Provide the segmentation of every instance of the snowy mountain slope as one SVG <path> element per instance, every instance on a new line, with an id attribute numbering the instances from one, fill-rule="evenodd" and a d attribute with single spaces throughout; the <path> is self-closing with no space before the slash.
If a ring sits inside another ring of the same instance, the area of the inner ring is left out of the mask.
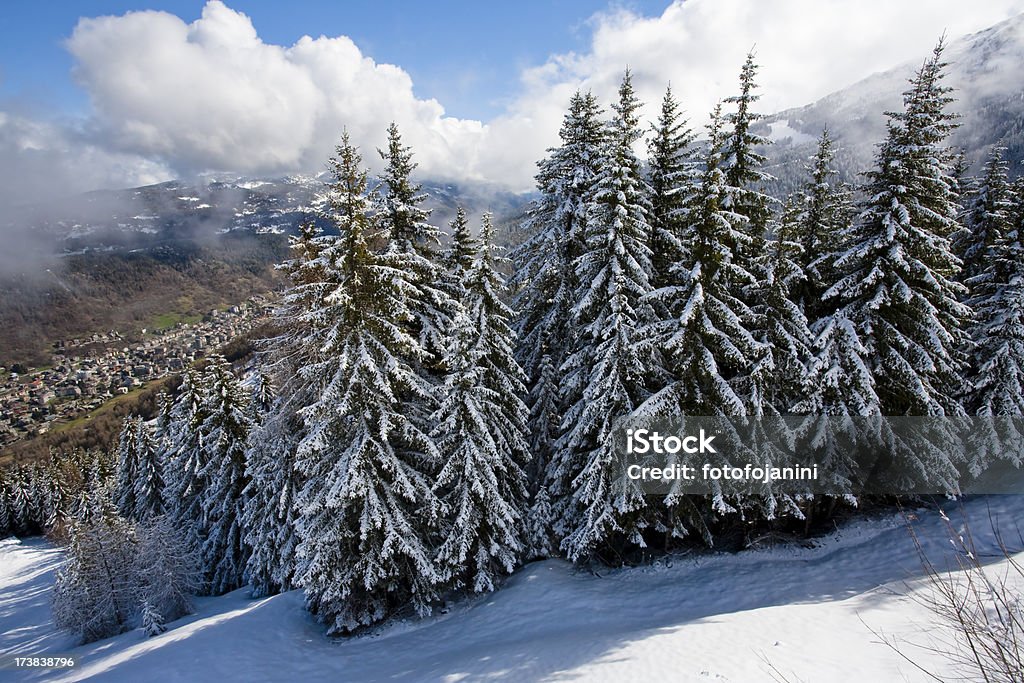
<path id="1" fill-rule="evenodd" d="M 71 637 L 54 630 L 50 609 L 50 596 L 56 571 L 62 560 L 62 552 L 41 538 L 19 540 L 12 538 L 0 540 L 0 653 L 7 654 L 65 651 L 75 644 Z M 11 673 L 0 670 L 0 677 Z"/>
<path id="2" fill-rule="evenodd" d="M 1006 145 L 1013 175 L 1021 173 L 1020 163 L 1024 158 L 1024 89 L 1018 73 L 1024 61 L 1024 18 L 1022 14 L 981 31 L 950 41 L 943 57 L 950 64 L 945 84 L 954 88 L 952 109 L 962 115 L 960 128 L 951 136 L 951 144 L 964 150 L 972 172 L 976 172 L 993 144 Z M 871 167 L 876 145 L 885 136 L 886 112 L 902 108 L 902 93 L 908 86 L 907 82 L 926 56 L 919 59 L 871 76 L 808 105 L 780 112 L 763 119 L 764 132 L 776 142 L 767 150 L 770 171 L 779 178 L 779 189 L 784 193 L 803 180 L 803 164 L 813 153 L 816 139 L 826 125 L 838 142 L 837 163 L 845 180 L 857 182 L 857 174 Z"/>
<path id="3" fill-rule="evenodd" d="M 4 652 L 72 652 L 80 661 L 77 670 L 50 674 L 0 671 L 0 680 L 95 680 L 230 681 L 338 680 L 351 681 L 605 680 L 772 681 L 768 662 L 793 681 L 928 680 L 879 641 L 873 630 L 922 645 L 930 643 L 931 615 L 905 595 L 908 589 L 922 590 L 918 560 L 900 517 L 855 521 L 810 548 L 788 547 L 734 554 L 704 554 L 595 576 L 558 561 L 535 562 L 516 573 L 498 593 L 455 605 L 450 612 L 421 621 L 391 624 L 365 636 L 332 641 L 303 609 L 299 591 L 255 601 L 244 590 L 199 601 L 197 614 L 174 623 L 166 634 L 145 640 L 140 631 L 68 650 L 61 634 L 24 626 L 38 622 L 39 601 L 48 589 L 54 553 L 39 542 L 7 543 L 0 553 L 0 630 Z M 975 500 L 966 507 L 973 529 L 994 564 L 997 558 L 987 516 L 990 510 L 1009 537 L 1024 512 L 1024 496 Z M 915 526 L 933 560 L 950 545 L 937 514 L 921 512 Z M 941 672 L 945 663 L 933 656 L 919 661 Z M 11 601 L 12 594 L 37 596 L 30 600 Z"/>

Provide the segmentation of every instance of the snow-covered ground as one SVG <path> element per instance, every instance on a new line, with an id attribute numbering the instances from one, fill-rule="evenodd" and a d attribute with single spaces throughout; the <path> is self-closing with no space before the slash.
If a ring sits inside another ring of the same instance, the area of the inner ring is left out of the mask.
<path id="1" fill-rule="evenodd" d="M 139 630 L 86 646 L 72 647 L 67 637 L 53 630 L 47 600 L 60 553 L 42 540 L 0 541 L 0 654 L 75 654 L 79 667 L 63 672 L 0 671 L 0 680 L 211 681 L 521 681 L 554 680 L 611 681 L 918 681 L 931 680 L 879 641 L 878 632 L 927 646 L 935 631 L 930 614 L 907 595 L 923 589 L 919 560 L 900 516 L 854 521 L 810 547 L 784 547 L 733 554 L 696 554 L 651 566 L 592 574 L 555 560 L 531 564 L 515 574 L 499 592 L 457 605 L 447 613 L 424 620 L 389 625 L 363 637 L 331 640 L 303 609 L 299 591 L 253 601 L 244 590 L 198 601 L 198 613 L 170 625 L 168 633 L 147 640 Z M 1024 516 L 1024 496 L 975 499 L 965 507 L 980 546 L 995 567 L 1000 562 L 987 519 L 990 512 L 1008 538 L 1018 538 L 1016 525 Z M 941 564 L 950 547 L 947 530 L 934 512 L 919 512 L 914 524 L 930 556 Z M 908 651 L 925 666 L 942 673 L 943 660 L 908 646 Z M 961 519 L 954 504 L 950 518 Z"/>

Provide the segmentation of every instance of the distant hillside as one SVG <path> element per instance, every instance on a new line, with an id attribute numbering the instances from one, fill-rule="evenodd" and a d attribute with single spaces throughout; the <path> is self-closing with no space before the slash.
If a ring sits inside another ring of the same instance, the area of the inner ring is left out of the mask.
<path id="1" fill-rule="evenodd" d="M 303 218 L 309 216 L 323 187 L 322 176 L 295 176 L 272 179 L 210 177 L 188 182 L 176 181 L 132 189 L 93 192 L 40 205 L 16 208 L 7 216 L 2 230 L 9 245 L 18 245 L 0 258 L 0 364 L 24 363 L 32 365 L 47 362 L 52 341 L 113 329 L 127 335 L 238 302 L 279 284 L 272 266 L 288 256 L 287 239 Z M 424 183 L 425 205 L 433 211 L 432 221 L 444 227 L 462 205 L 476 224 L 482 212 L 492 210 L 499 221 L 520 211 L 526 199 L 480 186 Z"/>
<path id="2" fill-rule="evenodd" d="M 278 277 L 270 265 L 286 256 L 286 239 L 280 235 L 237 234 L 206 245 L 183 241 L 162 243 L 147 250 L 92 251 L 65 257 L 59 265 L 27 278 L 0 274 L 0 289 L 5 293 L 0 300 L 0 364 L 46 364 L 54 341 L 114 329 L 134 339 L 143 328 L 162 327 L 221 306 L 232 305 L 274 287 Z"/>

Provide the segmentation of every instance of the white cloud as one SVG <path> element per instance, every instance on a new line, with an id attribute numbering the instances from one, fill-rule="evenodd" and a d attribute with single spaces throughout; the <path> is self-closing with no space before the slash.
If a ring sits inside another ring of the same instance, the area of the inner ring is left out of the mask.
<path id="1" fill-rule="evenodd" d="M 482 124 L 446 117 L 439 102 L 415 98 L 408 74 L 400 68 L 368 59 L 348 37 L 304 37 L 288 48 L 261 42 L 249 18 L 216 0 L 210 0 L 197 21 L 188 24 L 172 14 L 150 11 L 81 20 L 66 45 L 76 60 L 75 76 L 91 96 L 104 137 L 120 149 L 163 158 L 180 170 L 224 170 L 257 173 L 320 167 L 345 126 L 366 148 L 367 162 L 390 120 L 397 121 L 427 172 L 447 175 L 466 166 L 454 153 L 481 136 Z"/>
<path id="2" fill-rule="evenodd" d="M 536 160 L 555 142 L 565 105 L 575 88 L 590 88 L 607 104 L 612 100 L 624 67 L 629 65 L 650 119 L 669 80 L 695 125 L 702 123 L 715 101 L 734 93 L 738 72 L 748 48 L 757 47 L 763 112 L 804 104 L 863 77 L 912 59 L 920 59 L 944 30 L 952 37 L 984 28 L 1024 9 L 1024 0 L 893 2 L 886 0 L 689 0 L 672 4 L 659 16 L 645 18 L 623 10 L 598 14 L 591 20 L 592 42 L 584 52 L 552 55 L 544 64 L 525 70 L 505 112 L 488 123 L 446 116 L 440 102 L 415 97 L 410 75 L 398 66 L 374 63 L 348 37 L 304 37 L 290 47 L 263 43 L 248 17 L 216 0 L 209 1 L 198 20 L 188 24 L 172 14 L 151 11 L 81 20 L 66 45 L 76 61 L 75 76 L 90 96 L 94 109 L 87 146 L 107 163 L 139 164 L 141 178 L 160 168 L 180 173 L 218 169 L 253 174 L 320 169 L 345 126 L 362 149 L 366 163 L 379 166 L 375 148 L 382 145 L 386 124 L 394 119 L 415 151 L 423 175 L 443 179 L 484 179 L 523 190 L 531 186 Z"/>

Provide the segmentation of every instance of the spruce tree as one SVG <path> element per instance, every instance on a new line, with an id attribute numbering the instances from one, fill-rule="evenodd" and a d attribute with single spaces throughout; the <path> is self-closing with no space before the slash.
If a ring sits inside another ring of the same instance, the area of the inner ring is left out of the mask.
<path id="1" fill-rule="evenodd" d="M 790 413 L 795 403 L 805 397 L 807 389 L 807 366 L 813 354 L 811 333 L 804 312 L 793 299 L 793 290 L 806 280 L 806 273 L 798 264 L 802 249 L 796 241 L 790 227 L 783 221 L 777 227 L 774 234 L 767 242 L 763 256 L 756 261 L 760 281 L 758 302 L 752 307 L 756 328 L 754 334 L 762 345 L 752 375 L 748 415 L 774 415 Z"/>
<path id="2" fill-rule="evenodd" d="M 38 533 L 45 531 L 51 513 L 50 488 L 47 478 L 47 474 L 42 464 L 37 461 L 28 466 L 29 478 L 29 520 L 32 528 Z"/>
<path id="3" fill-rule="evenodd" d="M 846 186 L 835 181 L 836 171 L 833 166 L 836 150 L 830 131 L 826 127 L 819 138 L 817 149 L 807 168 L 808 178 L 802 188 L 796 193 L 782 222 L 800 248 L 795 261 L 804 275 L 795 282 L 792 294 L 793 299 L 804 312 L 810 327 L 815 330 L 821 320 L 831 315 L 833 306 L 821 297 L 834 284 L 833 261 L 843 249 L 842 243 L 852 219 L 851 192 Z"/>
<path id="4" fill-rule="evenodd" d="M 249 394 L 250 418 L 255 423 L 259 423 L 272 407 L 275 397 L 275 392 L 273 384 L 265 369 L 261 367 L 253 376 Z"/>
<path id="5" fill-rule="evenodd" d="M 206 392 L 203 375 L 194 367 L 190 367 L 183 375 L 179 393 L 169 411 L 169 429 L 164 444 L 163 462 L 165 469 L 165 503 L 168 513 L 178 528 L 186 530 L 190 545 L 198 551 L 206 534 L 201 502 L 203 492 L 208 488 L 207 453 L 203 429 L 207 416 Z"/>
<path id="6" fill-rule="evenodd" d="M 652 228 L 651 242 L 652 258 L 652 284 L 656 289 L 668 285 L 671 280 L 669 269 L 672 263 L 680 256 L 677 245 L 682 229 L 680 222 L 686 201 L 692 193 L 697 174 L 694 162 L 688 157 L 696 136 L 681 117 L 678 102 L 674 99 L 670 85 L 666 90 L 657 123 L 652 128 L 653 135 L 649 143 L 649 160 L 648 177 L 651 190 L 651 211 L 649 221 Z"/>
<path id="7" fill-rule="evenodd" d="M 142 603 L 141 614 L 142 628 L 147 637 L 151 637 L 165 632 L 166 628 L 163 616 L 153 606 L 148 600 Z"/>
<path id="8" fill-rule="evenodd" d="M 812 389 L 794 408 L 794 412 L 807 416 L 797 429 L 797 452 L 815 452 L 821 476 L 818 482 L 821 491 L 828 496 L 841 498 L 852 504 L 858 502 L 853 491 L 862 483 L 855 478 L 858 466 L 851 452 L 856 445 L 868 450 L 877 445 L 879 436 L 873 428 L 880 414 L 880 401 L 874 389 L 874 381 L 867 350 L 862 342 L 857 327 L 842 311 L 819 320 L 815 355 L 808 368 L 808 386 Z M 814 509 L 807 509 L 813 517 Z"/>
<path id="9" fill-rule="evenodd" d="M 727 143 L 719 104 L 712 115 L 701 177 L 681 219 L 684 229 L 680 242 L 685 253 L 670 269 L 671 284 L 649 295 L 667 309 L 668 315 L 650 324 L 644 334 L 645 343 L 662 350 L 669 379 L 641 408 L 641 413 L 683 424 L 687 416 L 744 416 L 748 408 L 744 396 L 738 393 L 736 383 L 746 377 L 762 349 L 748 325 L 753 313 L 739 294 L 753 285 L 755 276 L 738 256 L 741 247 L 749 247 L 750 239 L 744 228 L 749 219 L 731 209 L 733 189 L 728 183 L 723 165 Z M 664 499 L 664 528 L 673 536 L 684 536 L 696 527 L 710 540 L 695 504 L 675 489 Z M 719 512 L 733 511 L 725 492 L 716 488 L 712 493 L 713 508 Z"/>
<path id="10" fill-rule="evenodd" d="M 26 535 L 32 532 L 31 523 L 31 482 L 28 469 L 25 465 L 16 465 L 11 472 L 9 488 L 9 495 L 11 514 L 12 529 L 16 535 Z"/>
<path id="11" fill-rule="evenodd" d="M 297 512 L 295 503 L 300 481 L 295 465 L 295 452 L 301 429 L 294 417 L 283 410 L 273 409 L 265 418 L 263 422 L 252 430 L 246 457 L 246 472 L 249 482 L 243 494 L 245 541 L 250 550 L 246 574 L 252 585 L 254 598 L 292 589 L 295 567 L 295 552 L 298 541 L 295 528 Z"/>
<path id="12" fill-rule="evenodd" d="M 966 208 L 963 217 L 964 226 L 955 236 L 955 244 L 963 265 L 960 279 L 972 290 L 985 289 L 985 278 L 981 277 L 988 269 L 1000 248 L 997 244 L 1004 242 L 1008 233 L 1013 229 L 1013 200 L 1008 174 L 1008 165 L 1004 159 L 1005 148 L 995 147 L 986 164 L 982 177 L 975 182 L 965 197 Z"/>
<path id="13" fill-rule="evenodd" d="M 49 514 L 46 524 L 47 528 L 62 528 L 70 519 L 73 515 L 73 505 L 75 489 L 80 486 L 81 473 L 72 459 L 56 452 L 51 450 L 49 462 L 46 467 L 46 480 L 48 484 Z"/>
<path id="14" fill-rule="evenodd" d="M 407 269 L 408 252 L 394 248 L 376 254 L 367 242 L 377 232 L 379 219 L 368 196 L 366 175 L 358 153 L 345 135 L 332 161 L 328 188 L 330 216 L 339 236 L 324 242 L 314 268 L 321 270 L 330 290 L 319 309 L 306 312 L 310 363 L 302 370 L 311 390 L 298 394 L 313 398 L 309 404 L 291 406 L 305 422 L 296 454 L 296 468 L 305 479 L 296 504 L 299 512 L 296 580 L 305 589 L 307 606 L 337 634 L 380 620 L 400 606 L 411 603 L 422 613 L 428 611 L 438 579 L 428 544 L 439 511 L 426 472 L 438 460 L 433 441 L 403 411 L 402 395 L 426 396 L 431 390 L 405 359 L 424 359 L 418 335 L 410 334 L 417 274 Z"/>
<path id="15" fill-rule="evenodd" d="M 583 251 L 586 208 L 592 196 L 605 133 L 598 104 L 593 94 L 577 92 L 572 96 L 560 130 L 561 146 L 549 150 L 549 156 L 538 164 L 537 187 L 540 197 L 529 210 L 523 230 L 530 236 L 511 254 L 515 269 L 511 285 L 516 292 L 513 303 L 517 313 L 516 329 L 519 340 L 517 359 L 528 377 L 531 462 L 528 466 L 531 495 L 536 496 L 553 453 L 565 406 L 561 391 L 561 368 L 576 332 L 570 323 L 574 294 L 578 289 L 578 278 L 574 268 L 575 261 Z"/>
<path id="16" fill-rule="evenodd" d="M 13 534 L 14 530 L 14 516 L 11 501 L 11 470 L 8 468 L 0 468 L 0 537 L 5 537 L 9 534 Z"/>
<path id="17" fill-rule="evenodd" d="M 762 191 L 764 184 L 772 178 L 762 170 L 766 157 L 756 149 L 768 145 L 772 142 L 766 137 L 756 134 L 752 129 L 763 116 L 752 110 L 761 96 L 754 93 L 757 86 L 755 79 L 758 68 L 752 50 L 747 56 L 740 74 L 740 94 L 725 99 L 726 104 L 734 104 L 736 109 L 725 117 L 731 129 L 725 141 L 722 165 L 725 170 L 725 181 L 729 187 L 734 188 L 723 200 L 724 207 L 745 217 L 746 221 L 739 226 L 751 239 L 737 244 L 736 260 L 746 266 L 757 255 L 762 253 L 760 248 L 772 214 L 773 199 Z"/>
<path id="18" fill-rule="evenodd" d="M 523 550 L 523 520 L 526 497 L 526 476 L 523 466 L 529 455 L 525 438 L 527 410 L 522 400 L 525 377 L 514 357 L 514 334 L 508 325 L 513 313 L 503 302 L 504 284 L 497 268 L 500 264 L 489 214 L 484 214 L 479 255 L 466 276 L 463 312 L 455 321 L 441 404 L 434 416 L 435 433 L 442 466 L 433 487 L 443 506 L 443 538 L 436 556 L 438 570 L 452 587 L 465 586 L 475 592 L 494 590 L 500 576 L 512 572 Z"/>
<path id="19" fill-rule="evenodd" d="M 246 457 L 246 473 L 250 480 L 244 494 L 246 542 L 251 550 L 247 571 L 255 598 L 291 589 L 294 583 L 297 509 L 294 503 L 302 481 L 295 466 L 295 449 L 307 431 L 298 410 L 316 400 L 317 384 L 306 369 L 318 362 L 321 355 L 316 339 L 321 339 L 317 326 L 322 324 L 326 298 L 335 288 L 328 274 L 328 263 L 319 256 L 332 242 L 312 221 L 304 221 L 290 244 L 295 257 L 279 265 L 290 282 L 281 303 L 273 312 L 274 327 L 280 332 L 268 342 L 267 352 L 261 360 L 268 383 L 276 386 L 275 396 L 261 412 L 258 425 L 252 430 Z"/>
<path id="20" fill-rule="evenodd" d="M 759 345 L 745 375 L 738 378 L 732 383 L 745 402 L 747 413 L 756 416 L 777 411 L 777 406 L 771 405 L 767 395 L 775 384 L 784 384 L 789 380 L 776 374 L 784 371 L 776 362 L 780 353 L 786 353 L 785 349 L 773 349 L 768 338 L 774 323 L 764 318 L 773 313 L 777 318 L 789 316 L 791 312 L 772 287 L 791 286 L 793 278 L 780 271 L 778 280 L 773 277 L 781 261 L 768 255 L 766 241 L 773 214 L 774 199 L 763 192 L 764 185 L 773 178 L 762 169 L 766 157 L 757 149 L 770 144 L 770 140 L 754 132 L 755 125 L 763 116 L 753 110 L 760 96 L 755 93 L 757 67 L 752 50 L 747 56 L 740 73 L 740 93 L 726 99 L 726 103 L 735 105 L 736 109 L 725 117 L 730 129 L 726 137 L 722 162 L 727 189 L 722 198 L 722 206 L 744 218 L 735 225 L 745 236 L 733 243 L 733 261 L 741 270 L 754 275 L 753 283 L 734 278 L 728 284 L 733 294 L 747 303 L 751 316 L 744 322 L 754 333 Z M 800 323 L 790 320 L 791 331 Z M 781 332 L 776 325 L 774 333 Z M 785 248 L 778 255 L 787 253 Z M 790 298 L 786 291 L 784 299 Z"/>
<path id="21" fill-rule="evenodd" d="M 442 261 L 445 268 L 456 289 L 456 293 L 460 293 L 464 284 L 466 275 L 471 269 L 479 247 L 477 239 L 473 237 L 466 214 L 463 208 L 459 205 L 455 216 L 449 224 L 451 235 L 451 245 L 444 253 Z"/>
<path id="22" fill-rule="evenodd" d="M 462 307 L 466 297 L 465 282 L 479 248 L 479 242 L 472 234 L 465 211 L 459 206 L 456 215 L 449 223 L 451 234 L 450 246 L 442 254 L 441 259 L 443 288 L 448 296 L 450 303 L 446 314 L 449 326 L 446 332 L 446 343 L 450 344 L 456 320 L 463 312 Z M 448 371 L 447 360 L 450 354 L 450 347 L 446 347 L 443 354 L 439 357 L 439 365 Z M 438 386 L 439 401 L 443 390 Z M 439 383 L 443 383 L 443 376 Z"/>
<path id="23" fill-rule="evenodd" d="M 740 245 L 750 244 L 743 227 L 747 219 L 729 208 L 731 192 L 722 166 L 726 139 L 722 129 L 721 109 L 718 105 L 708 126 L 709 136 L 698 185 L 682 216 L 684 230 L 680 241 L 685 255 L 670 268 L 672 283 L 649 296 L 668 306 L 669 316 L 652 324 L 645 337 L 664 350 L 672 379 L 645 410 L 674 417 L 689 415 L 743 415 L 747 407 L 730 383 L 750 366 L 759 347 L 747 325 L 753 314 L 736 291 L 753 285 L 755 276 L 735 259 Z"/>
<path id="24" fill-rule="evenodd" d="M 955 116 L 945 111 L 951 99 L 943 82 L 942 42 L 913 78 L 904 96 L 904 111 L 889 114 L 888 133 L 878 152 L 876 168 L 867 174 L 866 203 L 853 228 L 849 247 L 834 263 L 842 275 L 825 297 L 835 297 L 843 315 L 856 325 L 860 340 L 864 345 L 883 415 L 963 416 L 962 403 L 964 362 L 960 352 L 966 341 L 963 329 L 969 310 L 958 301 L 965 291 L 956 281 L 960 263 L 951 251 L 950 237 L 958 230 L 956 180 L 950 175 L 954 156 L 944 144 L 955 123 Z M 885 446 L 905 464 L 948 492 L 958 491 L 956 463 L 948 446 L 954 435 L 935 432 L 936 448 L 909 448 L 896 436 L 885 436 Z"/>
<path id="25" fill-rule="evenodd" d="M 751 308 L 753 335 L 759 344 L 749 373 L 740 380 L 746 403 L 746 413 L 751 419 L 745 430 L 745 444 L 749 447 L 753 462 L 769 464 L 774 467 L 791 466 L 794 452 L 784 444 L 791 443 L 792 435 L 788 425 L 780 416 L 792 413 L 794 407 L 809 391 L 807 367 L 813 355 L 811 334 L 803 311 L 792 299 L 793 288 L 805 277 L 797 262 L 800 247 L 793 239 L 785 223 L 779 223 L 765 246 L 765 252 L 754 260 L 758 276 L 757 297 Z M 773 519 L 784 514 L 803 518 L 795 497 L 778 492 L 779 487 L 769 482 L 753 485 L 744 506 L 764 519 Z"/>
<path id="26" fill-rule="evenodd" d="M 862 338 L 872 357 L 872 370 L 884 415 L 956 415 L 964 412 L 958 400 L 963 365 L 958 353 L 964 342 L 963 324 L 969 311 L 957 301 L 964 290 L 954 281 L 960 265 L 950 248 L 950 237 L 958 228 L 954 178 L 950 174 L 953 155 L 943 144 L 955 125 L 955 115 L 946 112 L 950 89 L 940 84 L 945 64 L 941 58 L 943 47 L 941 42 L 912 80 L 912 88 L 904 93 L 905 111 L 889 114 L 887 139 L 880 145 L 876 168 L 868 173 L 867 203 L 855 223 L 850 246 L 836 262 L 843 275 L 827 295 L 834 295 L 862 331 Z"/>
<path id="27" fill-rule="evenodd" d="M 129 517 L 136 521 L 143 522 L 152 518 L 161 516 L 165 513 L 164 492 L 164 479 L 161 449 L 152 428 L 141 418 L 136 421 L 136 447 L 138 455 L 138 475 L 135 483 L 135 509 Z"/>
<path id="28" fill-rule="evenodd" d="M 822 131 L 815 154 L 805 168 L 808 177 L 803 186 L 791 197 L 781 222 L 799 248 L 795 258 L 802 274 L 793 283 L 792 300 L 804 312 L 811 335 L 811 356 L 808 360 L 803 394 L 792 411 L 807 416 L 797 430 L 797 452 L 812 452 L 818 455 L 821 474 L 820 489 L 832 496 L 816 496 L 814 501 L 804 503 L 802 508 L 812 519 L 818 510 L 832 505 L 834 496 L 856 505 L 856 498 L 852 495 L 856 465 L 850 450 L 858 441 L 871 438 L 870 430 L 865 430 L 858 418 L 880 415 L 880 407 L 865 349 L 857 329 L 843 311 L 836 311 L 836 301 L 824 297 L 840 276 L 833 264 L 846 249 L 853 217 L 850 188 L 834 180 L 835 143 L 828 128 Z"/>
<path id="29" fill-rule="evenodd" d="M 380 177 L 381 187 L 380 227 L 396 264 L 407 271 L 412 288 L 407 294 L 411 316 L 406 324 L 416 337 L 421 348 L 430 355 L 424 359 L 427 366 L 436 364 L 438 356 L 443 352 L 452 303 L 443 286 L 443 274 L 438 261 L 437 247 L 440 243 L 440 229 L 429 223 L 430 211 L 421 207 L 426 198 L 420 185 L 412 181 L 411 174 L 417 167 L 409 147 L 403 144 L 396 124 L 391 123 L 388 129 L 388 145 L 386 150 L 377 150 L 387 165 Z"/>
<path id="30" fill-rule="evenodd" d="M 1002 158 L 1004 150 L 997 148 L 990 158 L 983 177 L 972 194 L 969 229 L 972 237 L 965 261 L 977 272 L 966 281 L 972 292 L 968 301 L 974 313 L 971 329 L 972 355 L 966 402 L 969 413 L 983 417 L 970 452 L 969 469 L 972 475 L 980 474 L 993 459 L 1007 457 L 1018 464 L 1022 436 L 1019 418 L 1024 412 L 1024 249 L 1010 185 L 1007 179 L 1007 165 Z"/>
<path id="31" fill-rule="evenodd" d="M 525 541 L 526 549 L 524 556 L 525 561 L 550 558 L 555 550 L 552 540 L 552 528 L 554 520 L 554 511 L 546 486 L 541 486 L 533 498 L 526 515 Z"/>
<path id="32" fill-rule="evenodd" d="M 548 468 L 548 492 L 561 502 L 555 531 L 562 537 L 561 547 L 571 559 L 579 560 L 608 545 L 642 545 L 644 496 L 637 483 L 622 476 L 613 442 L 616 426 L 647 398 L 648 358 L 640 352 L 641 326 L 652 317 L 644 297 L 651 291 L 649 190 L 632 146 L 641 136 L 638 115 L 639 106 L 628 70 L 620 87 L 607 142 L 594 185 L 595 192 L 588 208 L 583 250 L 573 264 L 579 279 L 579 288 L 573 297 L 572 324 L 579 330 L 569 356 L 563 364 L 563 394 L 569 407 L 563 418 L 557 451 Z"/>
<path id="33" fill-rule="evenodd" d="M 124 421 L 118 441 L 118 460 L 116 494 L 116 503 L 120 514 L 128 518 L 132 517 L 135 513 L 136 507 L 136 487 L 139 477 L 140 468 L 138 442 L 139 419 L 129 416 Z"/>
<path id="34" fill-rule="evenodd" d="M 204 403 L 205 420 L 201 428 L 204 435 L 205 462 L 201 475 L 207 484 L 200 497 L 202 527 L 205 532 L 201 552 L 208 592 L 216 596 L 242 586 L 249 549 L 243 541 L 244 491 L 247 481 L 245 470 L 245 452 L 251 425 L 246 396 L 230 365 L 222 356 L 215 355 L 210 358 L 205 380 L 206 392 Z"/>

